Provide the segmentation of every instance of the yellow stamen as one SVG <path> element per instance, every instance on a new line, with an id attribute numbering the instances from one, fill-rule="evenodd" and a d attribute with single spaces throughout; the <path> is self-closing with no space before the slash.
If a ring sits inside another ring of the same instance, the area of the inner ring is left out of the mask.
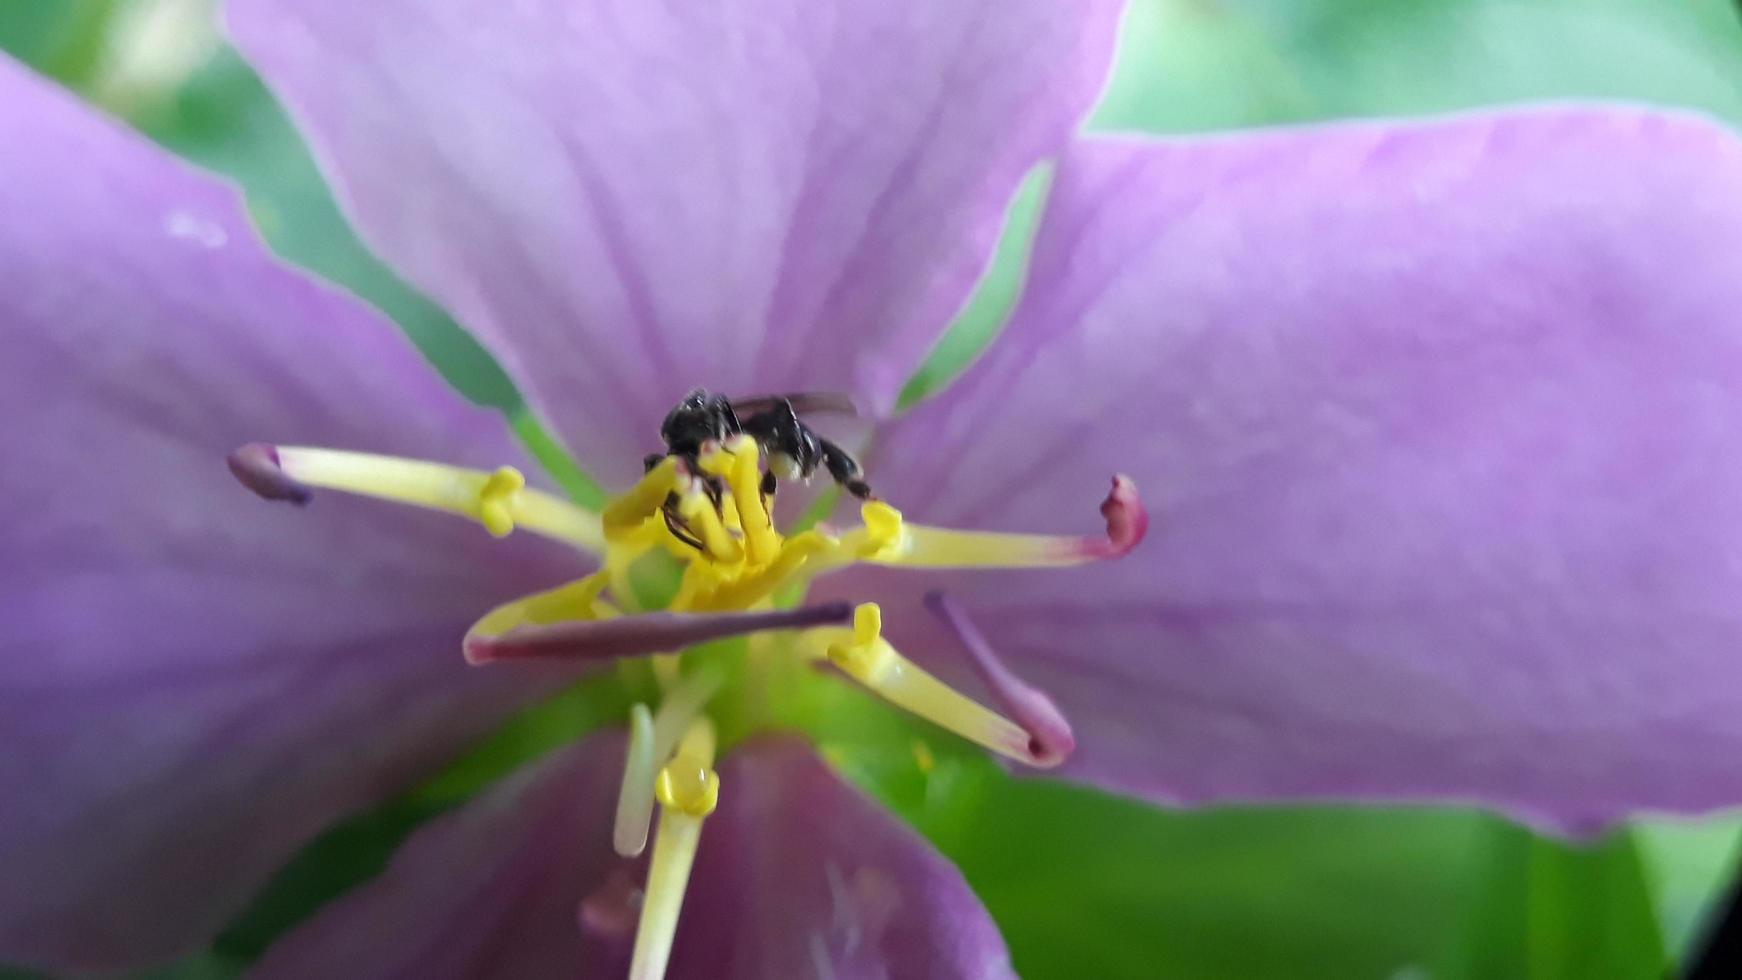
<path id="1" fill-rule="evenodd" d="M 295 446 L 280 446 L 275 448 L 278 464 L 285 474 L 300 483 L 444 511 L 476 519 L 495 536 L 502 537 L 517 527 L 559 540 L 593 553 L 601 552 L 604 542 L 599 516 L 553 495 L 525 487 L 524 477 L 510 466 L 490 472 L 392 456 Z"/>
<path id="2" fill-rule="evenodd" d="M 676 457 L 667 457 L 642 477 L 632 489 L 607 505 L 601 516 L 604 536 L 613 543 L 638 530 L 658 513 L 670 493 L 679 490 L 680 462 Z"/>
<path id="3" fill-rule="evenodd" d="M 861 505 L 862 526 L 848 533 L 842 540 L 843 548 L 860 560 L 892 560 L 900 557 L 905 551 L 908 541 L 905 522 L 900 511 L 883 501 L 868 501 Z"/>
<path id="4" fill-rule="evenodd" d="M 760 450 L 754 438 L 740 435 L 732 437 L 716 450 L 704 454 L 698 461 L 705 472 L 723 479 L 730 491 L 733 505 L 737 512 L 741 531 L 744 536 L 748 562 L 759 566 L 771 561 L 778 553 L 781 541 L 761 498 Z"/>
<path id="5" fill-rule="evenodd" d="M 737 579 L 720 584 L 711 590 L 695 597 L 693 606 L 700 611 L 728 611 L 749 609 L 766 600 L 798 573 L 812 557 L 828 550 L 832 545 L 822 536 L 807 532 L 783 543 L 773 561 Z"/>
<path id="6" fill-rule="evenodd" d="M 714 729 L 706 718 L 698 718 L 690 727 L 671 762 L 662 769 L 655 790 L 663 809 L 649 868 L 630 970 L 631 980 L 661 980 L 665 973 L 684 895 L 699 842 L 702 822 L 717 804 L 719 785 L 712 767 L 715 745 Z"/>
<path id="7" fill-rule="evenodd" d="M 526 596 L 498 606 L 479 619 L 468 632 L 468 636 L 499 636 L 518 626 L 539 625 L 581 620 L 605 619 L 619 614 L 614 607 L 600 598 L 609 580 L 606 573 L 600 572 L 552 589 Z"/>
<path id="8" fill-rule="evenodd" d="M 664 696 L 657 712 L 650 714 L 644 705 L 632 706 L 630 721 L 630 740 L 614 829 L 614 845 L 618 853 L 626 857 L 637 856 L 645 848 L 660 770 L 670 759 L 682 736 L 689 730 L 702 708 L 717 691 L 724 679 L 717 668 L 704 666 L 691 675 L 675 679 Z"/>
<path id="9" fill-rule="evenodd" d="M 831 662 L 845 673 L 891 703 L 1004 756 L 1034 766 L 1036 762 L 1029 733 L 1014 722 L 963 695 L 908 660 L 881 637 L 881 615 L 878 605 L 868 602 L 857 607 L 853 629 L 836 628 L 815 630 L 806 636 L 812 647 L 822 646 Z"/>
<path id="10" fill-rule="evenodd" d="M 1132 480 L 1117 475 L 1099 511 L 1106 522 L 1105 533 L 1073 536 L 967 531 L 904 523 L 899 512 L 878 501 L 866 502 L 861 511 L 864 527 L 843 536 L 843 543 L 860 560 L 876 564 L 937 568 L 1023 568 L 1068 567 L 1122 556 L 1142 541 L 1149 522 Z"/>
<path id="11" fill-rule="evenodd" d="M 965 531 L 906 524 L 903 544 L 897 554 L 887 558 L 876 556 L 865 559 L 871 563 L 917 567 L 948 568 L 1009 568 L 1064 567 L 1088 563 L 1096 558 L 1068 549 L 1056 536 Z"/>
<path id="12" fill-rule="evenodd" d="M 703 545 L 708 558 L 714 562 L 726 564 L 736 563 L 743 558 L 743 550 L 727 531 L 710 497 L 696 480 L 680 497 L 679 514 L 684 524 Z"/>
<path id="13" fill-rule="evenodd" d="M 668 536 L 669 532 L 660 523 L 654 522 L 615 538 L 608 530 L 604 572 L 609 581 L 612 596 L 631 612 L 643 611 L 635 590 L 631 572 L 635 563 L 655 545 L 659 536 Z"/>
<path id="14" fill-rule="evenodd" d="M 653 717 L 653 738 L 654 752 L 657 763 L 664 763 L 679 746 L 681 738 L 688 733 L 703 706 L 709 701 L 722 685 L 724 677 L 718 668 L 703 665 L 664 696 L 658 710 Z"/>
<path id="15" fill-rule="evenodd" d="M 1072 540 L 1054 536 L 953 530 L 905 522 L 899 510 L 880 501 L 870 501 L 861 506 L 862 527 L 849 532 L 842 539 L 843 548 L 860 561 L 886 565 L 941 568 L 962 567 L 1028 568 L 1081 564 L 1092 559 L 1073 553 L 1064 545 Z"/>

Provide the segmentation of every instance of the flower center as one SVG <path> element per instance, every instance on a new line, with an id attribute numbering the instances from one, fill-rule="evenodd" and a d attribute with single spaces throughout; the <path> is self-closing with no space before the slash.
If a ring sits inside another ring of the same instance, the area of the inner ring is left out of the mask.
<path id="1" fill-rule="evenodd" d="M 474 665 L 529 658 L 651 657 L 661 696 L 657 708 L 634 705 L 612 845 L 626 858 L 645 850 L 657 807 L 659 819 L 635 940 L 632 977 L 662 977 L 703 823 L 725 791 L 713 767 L 717 736 L 705 709 L 722 684 L 722 673 L 702 655 L 686 668 L 678 659 L 682 651 L 713 640 L 772 630 L 802 629 L 792 647 L 802 662 L 825 663 L 895 705 L 1010 759 L 1039 768 L 1059 765 L 1075 747 L 1069 724 L 1045 694 L 1021 681 L 1002 661 L 961 608 L 939 593 L 926 602 L 952 635 L 999 712 L 957 691 L 907 658 L 884 637 L 882 609 L 875 603 L 792 606 L 814 577 L 857 563 L 937 569 L 1062 567 L 1124 555 L 1142 539 L 1148 523 L 1131 481 L 1118 476 L 1101 507 L 1104 535 L 1058 536 L 965 531 L 911 524 L 891 505 L 871 498 L 860 505 L 861 524 L 841 531 L 821 526 L 785 537 L 773 523 L 763 466 L 779 467 L 748 434 L 703 444 L 690 462 L 676 453 L 655 462 L 636 485 L 596 514 L 528 486 L 519 471 L 506 467 L 489 472 L 355 452 L 252 444 L 232 454 L 229 465 L 240 481 L 263 497 L 306 505 L 318 486 L 454 513 L 477 521 L 498 538 L 519 529 L 555 538 L 598 558 L 600 570 L 579 580 L 503 604 L 482 616 L 462 639 L 462 653 Z M 683 567 L 676 590 L 660 609 L 644 610 L 632 576 L 637 563 L 655 551 L 665 551 Z"/>

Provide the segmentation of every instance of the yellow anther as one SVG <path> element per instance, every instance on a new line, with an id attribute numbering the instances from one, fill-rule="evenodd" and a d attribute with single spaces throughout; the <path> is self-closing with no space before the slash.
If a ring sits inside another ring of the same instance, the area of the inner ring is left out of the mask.
<path id="1" fill-rule="evenodd" d="M 732 564 L 742 560 L 744 550 L 725 528 L 711 498 L 704 492 L 698 482 L 691 485 L 680 497 L 678 510 L 685 525 L 703 545 L 708 558 L 717 563 Z"/>
<path id="2" fill-rule="evenodd" d="M 862 603 L 854 609 L 854 641 L 857 645 L 869 646 L 881 638 L 882 619 L 879 605 L 875 603 Z"/>
<path id="3" fill-rule="evenodd" d="M 704 818 L 715 808 L 719 789 L 717 776 L 711 768 L 715 749 L 715 731 L 706 717 L 698 717 L 689 727 L 671 762 L 662 769 L 654 787 L 656 796 L 664 807 L 650 860 L 630 968 L 632 980 L 659 980 L 665 973 Z"/>
<path id="4" fill-rule="evenodd" d="M 737 512 L 749 562 L 754 565 L 761 565 L 773 560 L 779 552 L 781 540 L 764 505 L 761 493 L 760 449 L 753 438 L 741 435 L 730 438 L 717 449 L 701 456 L 699 462 L 704 471 L 723 479 L 731 492 L 732 503 Z"/>
<path id="5" fill-rule="evenodd" d="M 477 518 L 494 537 L 504 537 L 513 531 L 515 525 L 513 507 L 526 483 L 524 476 L 515 468 L 505 466 L 498 469 L 487 478 L 478 492 L 476 508 Z"/>
<path id="6" fill-rule="evenodd" d="M 602 522 L 607 540 L 614 542 L 638 529 L 658 512 L 671 492 L 678 489 L 680 461 L 675 457 L 667 457 L 641 478 L 633 488 L 607 505 L 602 514 Z"/>
<path id="7" fill-rule="evenodd" d="M 902 545 L 905 537 L 903 516 L 899 510 L 881 501 L 868 501 L 861 506 L 861 517 L 864 527 L 863 545 L 867 556 L 882 557 L 896 553 Z"/>
<path id="8" fill-rule="evenodd" d="M 705 817 L 713 811 L 718 802 L 719 780 L 712 766 L 715 749 L 715 732 L 707 717 L 699 717 L 689 727 L 670 761 L 660 769 L 654 788 L 655 796 L 664 808 L 692 817 Z"/>
<path id="9" fill-rule="evenodd" d="M 835 665 L 859 682 L 881 692 L 881 687 L 891 670 L 900 671 L 902 659 L 892 646 L 881 640 L 881 609 L 874 603 L 863 603 L 855 609 L 851 640 L 831 644 L 828 648 L 828 656 Z"/>
<path id="10" fill-rule="evenodd" d="M 694 759 L 679 755 L 661 769 L 655 787 L 655 794 L 662 806 L 695 817 L 704 817 L 712 813 L 718 802 L 718 779 L 714 769 L 697 763 Z"/>
<path id="11" fill-rule="evenodd" d="M 830 564 L 830 568 L 850 564 L 855 561 L 898 562 L 908 548 L 909 538 L 903 516 L 900 511 L 884 502 L 872 500 L 861 505 L 861 526 L 852 529 L 841 536 L 838 560 Z"/>

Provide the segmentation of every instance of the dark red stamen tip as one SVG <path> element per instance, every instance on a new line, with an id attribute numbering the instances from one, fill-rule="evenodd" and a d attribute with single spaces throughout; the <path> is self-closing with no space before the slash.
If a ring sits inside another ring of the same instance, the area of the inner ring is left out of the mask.
<path id="1" fill-rule="evenodd" d="M 264 499 L 290 502 L 299 506 L 307 504 L 312 498 L 312 489 L 283 472 L 275 446 L 264 443 L 249 443 L 228 454 L 227 464 L 234 477 L 246 487 Z"/>
<path id="2" fill-rule="evenodd" d="M 600 660 L 678 651 L 693 645 L 755 632 L 845 624 L 852 620 L 853 604 L 837 602 L 786 610 L 759 612 L 706 613 L 658 612 L 612 618 L 518 627 L 496 636 L 471 635 L 464 640 L 463 651 L 466 660 L 474 665 L 506 660 L 547 659 L 570 660 Z"/>
<path id="3" fill-rule="evenodd" d="M 1127 476 L 1121 474 L 1113 476 L 1111 489 L 1099 509 L 1106 522 L 1106 539 L 1090 542 L 1086 550 L 1094 557 L 1104 559 L 1121 557 L 1136 547 L 1148 533 L 1149 519 L 1134 482 Z"/>

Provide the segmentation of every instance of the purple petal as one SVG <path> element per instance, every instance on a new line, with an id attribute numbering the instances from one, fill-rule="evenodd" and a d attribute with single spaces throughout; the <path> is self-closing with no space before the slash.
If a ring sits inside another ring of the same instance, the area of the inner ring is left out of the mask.
<path id="1" fill-rule="evenodd" d="M 842 782 L 801 742 L 766 738 L 736 749 L 722 762 L 720 808 L 706 822 L 677 937 L 670 980 L 830 976 L 847 980 L 877 977 L 1010 977 L 1003 940 L 959 873 L 916 834 Z M 621 975 L 598 967 L 622 959 L 635 923 L 633 887 L 643 873 L 610 851 L 611 801 L 621 760 L 621 739 L 607 736 L 573 747 L 415 834 L 382 876 L 330 906 L 267 953 L 257 977 L 360 976 L 565 978 Z"/>
<path id="2" fill-rule="evenodd" d="M 915 832 L 843 782 L 801 741 L 772 737 L 734 751 L 722 764 L 720 810 L 706 825 L 673 957 L 674 976 L 737 978 L 828 976 L 848 980 L 891 977 L 992 978 L 1013 976 L 1003 939 L 959 871 Z"/>
<path id="3" fill-rule="evenodd" d="M 258 243 L 233 190 L 190 170 L 3 58 L 0 65 L 0 253 L 0 608 L 0 799 L 0 960 L 95 968 L 170 956 L 208 939 L 294 849 L 333 820 L 403 788 L 549 684 L 554 674 L 483 676 L 464 667 L 459 642 L 471 619 L 507 597 L 574 577 L 580 564 L 559 549 L 532 541 L 495 542 L 479 527 L 441 515 L 328 494 L 304 509 L 267 505 L 225 471 L 226 453 L 256 438 L 430 456 L 478 465 L 525 464 L 498 418 L 460 402 L 384 318 L 276 263 Z"/>
<path id="4" fill-rule="evenodd" d="M 272 946 L 250 974 L 256 980 L 337 976 L 362 978 L 413 977 L 429 979 L 492 977 L 532 980 L 624 975 L 581 968 L 631 940 L 635 913 L 613 908 L 634 899 L 615 872 L 631 870 L 611 849 L 612 806 L 623 761 L 623 739 L 613 733 L 593 736 L 513 776 L 459 810 L 420 827 L 379 876 L 325 908 Z"/>
<path id="5" fill-rule="evenodd" d="M 870 412 L 885 412 L 985 267 L 1006 206 L 1023 172 L 1060 148 L 1102 88 L 1120 5 L 1114 0 L 836 0 L 670 4 L 564 0 L 485 4 L 443 0 L 234 0 L 228 19 L 237 43 L 298 116 L 363 234 L 387 260 L 445 304 L 487 343 L 592 472 L 617 483 L 632 480 L 666 410 L 695 384 L 741 396 L 810 388 L 851 392 Z"/>
<path id="6" fill-rule="evenodd" d="M 1104 473 L 1127 471 L 1143 489 L 1156 529 L 1130 557 L 1078 572 L 959 576 L 900 588 L 948 587 L 1022 676 L 1054 695 L 1080 741 L 1066 774 L 1164 801 L 1330 798 L 1480 801 L 1542 823 L 1579 830 L 1640 810 L 1697 811 L 1742 802 L 1742 659 L 1742 275 L 1742 143 L 1698 118 L 1619 108 L 1559 108 L 1400 124 L 1370 123 L 1183 141 L 1091 140 L 1074 149 L 1061 169 L 1034 259 L 1031 286 L 1011 325 L 967 378 L 887 432 L 870 470 L 881 493 L 922 522 L 1043 531 L 1083 529 Z M 916 656 L 947 642 L 885 605 L 891 637 Z M 818 594 L 867 595 L 878 583 L 849 577 Z"/>

